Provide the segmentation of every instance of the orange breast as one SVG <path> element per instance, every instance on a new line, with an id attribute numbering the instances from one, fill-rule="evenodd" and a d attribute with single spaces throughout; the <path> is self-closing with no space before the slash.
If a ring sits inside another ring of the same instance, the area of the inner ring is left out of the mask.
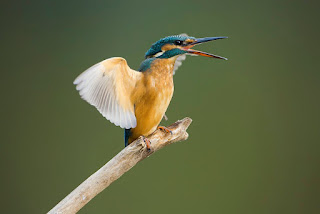
<path id="1" fill-rule="evenodd" d="M 164 115 L 167 109 L 172 97 L 174 89 L 173 80 L 173 76 L 172 72 L 173 68 L 173 64 L 169 61 L 162 60 L 157 64 L 151 67 L 151 71 L 144 72 L 144 76 L 141 81 L 141 82 L 137 84 L 137 89 L 136 93 L 132 97 L 134 101 L 135 105 L 135 115 L 137 119 L 137 126 L 131 130 L 131 135 L 128 142 L 129 144 L 141 135 L 147 136 L 156 130 Z"/>

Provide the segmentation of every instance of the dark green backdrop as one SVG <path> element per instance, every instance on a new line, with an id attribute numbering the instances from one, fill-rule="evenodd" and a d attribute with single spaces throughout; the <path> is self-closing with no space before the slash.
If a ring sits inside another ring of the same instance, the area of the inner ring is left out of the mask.
<path id="1" fill-rule="evenodd" d="M 216 36 L 229 36 L 228 40 L 221 40 L 203 45 L 199 49 L 228 57 L 229 61 L 216 60 L 202 57 L 188 57 L 175 76 L 175 93 L 167 113 L 170 120 L 162 124 L 167 125 L 186 116 L 191 117 L 194 121 L 189 130 L 190 138 L 185 142 L 168 147 L 140 163 L 82 209 L 80 213 L 215 213 L 223 214 L 320 213 L 319 138 L 320 125 L 319 108 L 319 5 L 310 1 L 249 1 L 186 1 L 49 1 L 31 1 L 1 1 L 1 8 L 1 203 L 1 213 L 45 213 L 85 179 L 123 148 L 123 131 L 106 120 L 91 106 L 80 98 L 72 83 L 76 76 L 90 66 L 106 58 L 120 56 L 124 57 L 132 68 L 137 69 L 146 51 L 152 43 L 167 35 L 186 33 L 195 37 Z"/>

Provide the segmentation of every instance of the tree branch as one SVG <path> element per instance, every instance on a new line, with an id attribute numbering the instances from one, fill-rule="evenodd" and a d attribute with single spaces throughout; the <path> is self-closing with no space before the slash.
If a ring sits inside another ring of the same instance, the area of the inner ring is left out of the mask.
<path id="1" fill-rule="evenodd" d="M 101 168 L 89 177 L 47 213 L 52 214 L 57 214 L 64 213 L 62 214 L 76 213 L 92 199 L 111 184 L 139 162 L 165 146 L 169 145 L 175 142 L 186 140 L 188 137 L 186 130 L 193 121 L 189 118 L 185 118 L 180 120 L 168 127 L 172 132 L 172 134 L 158 130 L 151 134 L 148 138 L 151 142 L 151 150 L 148 151 L 144 142 L 143 137 L 140 137 L 128 146 L 126 147 Z"/>

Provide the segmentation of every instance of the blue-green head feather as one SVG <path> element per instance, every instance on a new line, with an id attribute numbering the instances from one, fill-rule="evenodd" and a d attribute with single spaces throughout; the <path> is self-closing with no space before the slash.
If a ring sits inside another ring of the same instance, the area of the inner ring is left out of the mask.
<path id="1" fill-rule="evenodd" d="M 170 44 L 180 46 L 185 46 L 189 44 L 187 43 L 191 43 L 196 40 L 194 39 L 196 38 L 188 36 L 185 34 L 181 34 L 183 35 L 175 35 L 166 37 L 161 39 L 152 45 L 150 49 L 146 52 L 145 57 L 146 58 L 158 57 L 161 58 L 169 58 L 173 56 L 186 53 L 186 52 L 182 50 L 177 48 L 170 50 L 166 51 L 164 52 L 162 49 L 164 45 Z M 157 56 L 158 53 L 163 53 L 170 52 L 168 51 L 172 51 L 171 52 L 164 55 L 164 54 Z"/>
<path id="2" fill-rule="evenodd" d="M 146 60 L 143 61 L 140 67 L 139 71 L 145 71 L 149 69 L 154 60 L 159 59 L 166 59 L 177 56 L 186 54 L 197 55 L 214 58 L 222 59 L 227 60 L 226 58 L 216 55 L 196 50 L 190 49 L 195 45 L 215 40 L 227 38 L 228 37 L 212 37 L 198 38 L 187 36 L 185 33 L 180 35 L 175 35 L 166 37 L 161 39 L 152 45 L 150 49 L 146 52 L 145 56 Z"/>

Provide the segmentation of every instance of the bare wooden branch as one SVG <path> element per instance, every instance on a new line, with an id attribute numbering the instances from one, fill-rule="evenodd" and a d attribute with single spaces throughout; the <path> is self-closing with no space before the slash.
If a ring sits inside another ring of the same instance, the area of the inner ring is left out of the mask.
<path id="1" fill-rule="evenodd" d="M 139 162 L 165 146 L 166 146 L 175 142 L 186 140 L 188 137 L 186 130 L 193 121 L 189 118 L 185 118 L 180 120 L 168 127 L 172 132 L 172 134 L 159 130 L 156 131 L 147 138 L 151 141 L 151 151 L 147 150 L 143 137 L 138 138 L 138 139 L 125 148 L 102 167 L 83 182 L 67 196 L 48 212 L 50 214 L 67 214 L 76 213 L 92 199 L 111 184 Z"/>

